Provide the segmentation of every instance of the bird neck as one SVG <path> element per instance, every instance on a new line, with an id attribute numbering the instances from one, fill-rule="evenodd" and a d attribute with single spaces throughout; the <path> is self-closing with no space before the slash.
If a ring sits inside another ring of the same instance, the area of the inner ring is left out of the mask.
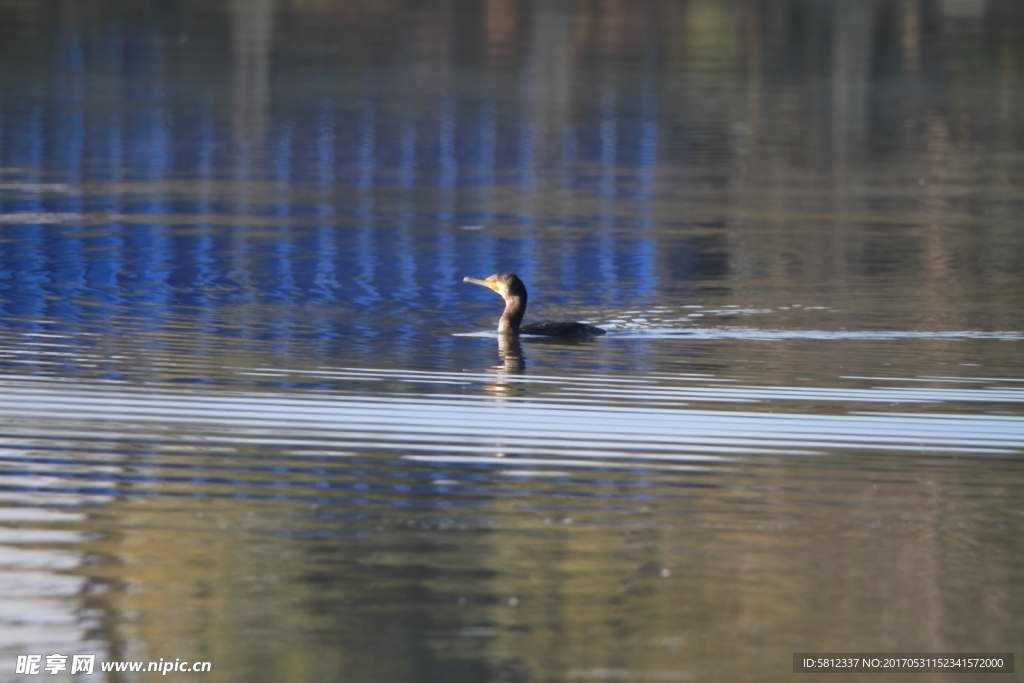
<path id="1" fill-rule="evenodd" d="M 499 321 L 498 330 L 498 334 L 514 334 L 518 333 L 520 325 L 525 313 L 527 300 L 525 296 L 521 297 L 511 297 L 507 299 L 505 309 Z"/>

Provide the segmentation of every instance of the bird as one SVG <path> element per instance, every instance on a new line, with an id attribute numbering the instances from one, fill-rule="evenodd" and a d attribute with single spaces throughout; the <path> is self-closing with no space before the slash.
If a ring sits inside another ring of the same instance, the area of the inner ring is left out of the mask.
<path id="1" fill-rule="evenodd" d="M 486 278 L 464 277 L 463 282 L 481 285 L 489 288 L 501 295 L 506 305 L 498 325 L 498 334 L 503 335 L 515 335 L 522 334 L 564 338 L 568 337 L 581 338 L 606 334 L 604 329 L 586 323 L 550 321 L 536 322 L 521 326 L 521 322 L 527 307 L 528 294 L 525 285 L 517 275 L 510 273 L 497 273 Z"/>

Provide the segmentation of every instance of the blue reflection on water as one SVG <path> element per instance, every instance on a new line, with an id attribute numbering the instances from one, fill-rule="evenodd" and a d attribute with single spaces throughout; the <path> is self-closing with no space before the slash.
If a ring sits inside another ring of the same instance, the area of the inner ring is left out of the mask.
<path id="1" fill-rule="evenodd" d="M 208 48 L 183 65 L 158 20 L 92 25 L 63 21 L 43 81 L 30 84 L 0 75 L 0 211 L 0 325 L 110 325 L 119 316 L 148 331 L 185 317 L 203 334 L 222 334 L 226 308 L 252 302 L 302 309 L 315 337 L 326 340 L 355 332 L 368 338 L 385 335 L 392 344 L 408 343 L 436 324 L 438 311 L 495 309 L 457 288 L 462 275 L 512 270 L 531 282 L 547 282 L 545 303 L 556 306 L 591 290 L 591 306 L 614 306 L 622 286 L 633 303 L 658 291 L 653 210 L 660 144 L 655 59 L 646 59 L 635 82 L 601 79 L 570 117 L 549 118 L 534 87 L 475 91 L 445 80 L 434 90 L 416 90 L 416 63 L 401 63 L 398 79 L 372 65 L 329 86 L 314 79 L 281 98 L 270 97 L 265 124 L 258 124 L 258 98 L 241 91 L 260 88 L 239 77 L 239 64 L 217 63 Z M 600 200 L 592 215 L 573 213 L 547 196 L 551 192 Z M 258 336 L 280 340 L 296 333 L 291 313 L 276 316 Z M 189 82 L 190 69 L 202 69 L 233 85 L 230 94 Z M 614 203 L 625 196 L 635 203 L 635 219 L 618 219 Z M 700 270 L 699 257 L 686 266 Z"/>

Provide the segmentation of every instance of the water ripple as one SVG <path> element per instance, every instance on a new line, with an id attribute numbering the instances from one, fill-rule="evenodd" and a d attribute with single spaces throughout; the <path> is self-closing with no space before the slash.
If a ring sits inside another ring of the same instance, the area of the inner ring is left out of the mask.
<path id="1" fill-rule="evenodd" d="M 565 471 L 622 472 L 613 479 L 619 486 L 637 471 L 691 471 L 735 466 L 767 457 L 822 456 L 884 453 L 1002 457 L 1024 453 L 1024 416 L 956 413 L 950 408 L 964 402 L 1021 403 L 1024 392 L 1013 389 L 830 389 L 699 385 L 658 391 L 623 388 L 623 383 L 594 378 L 587 382 L 563 380 L 551 399 L 494 397 L 485 394 L 393 395 L 223 391 L 129 386 L 116 383 L 10 378 L 0 378 L 0 490 L 74 493 L 100 497 L 120 494 L 230 496 L 318 501 L 323 498 L 405 505 L 427 492 L 473 497 L 502 491 L 502 486 L 469 476 L 477 467 L 506 478 L 519 471 L 522 481 L 562 477 Z M 831 414 L 667 407 L 658 401 L 666 392 L 676 398 L 717 397 L 776 403 L 793 399 L 871 403 L 920 401 L 947 411 L 923 413 L 865 411 Z M 408 472 L 397 461 L 432 466 L 469 468 L 440 488 L 434 471 Z M 406 373 L 409 381 L 478 381 L 455 373 Z M 336 372 L 372 376 L 395 372 L 349 369 Z M 602 495 L 588 488 L 563 495 Z M 612 496 L 630 500 L 629 485 Z M 373 482 L 360 472 L 365 466 L 375 469 Z M 588 390 L 592 403 L 577 402 Z"/>
<path id="2" fill-rule="evenodd" d="M 636 326 L 607 326 L 610 332 L 619 337 L 666 338 L 683 338 L 693 340 L 713 340 L 726 339 L 749 340 L 846 340 L 869 341 L 922 340 L 993 340 L 1024 341 L 1024 332 L 1016 331 L 950 330 L 926 331 L 876 330 L 814 330 L 792 329 L 766 329 L 734 326 L 724 327 L 659 327 L 640 325 Z"/>

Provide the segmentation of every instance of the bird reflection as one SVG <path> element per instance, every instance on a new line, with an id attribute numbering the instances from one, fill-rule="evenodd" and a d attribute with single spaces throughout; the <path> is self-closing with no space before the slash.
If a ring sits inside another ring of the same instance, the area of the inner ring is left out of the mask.
<path id="1" fill-rule="evenodd" d="M 499 365 L 492 366 L 492 370 L 509 374 L 520 374 L 524 372 L 525 368 L 525 363 L 520 342 L 516 336 L 501 335 L 498 339 L 498 351 L 501 362 Z"/>
<path id="2" fill-rule="evenodd" d="M 486 384 L 486 392 L 504 398 L 524 395 L 524 384 L 513 379 L 512 376 L 525 374 L 525 362 L 520 342 L 516 336 L 500 335 L 498 341 L 499 363 L 489 367 L 489 371 L 494 375 L 494 379 Z"/>

